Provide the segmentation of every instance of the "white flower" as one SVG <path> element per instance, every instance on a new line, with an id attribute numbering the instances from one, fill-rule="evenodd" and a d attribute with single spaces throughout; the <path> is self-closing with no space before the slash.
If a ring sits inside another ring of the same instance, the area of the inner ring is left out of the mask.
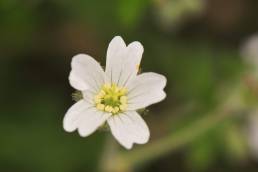
<path id="1" fill-rule="evenodd" d="M 71 66 L 72 68 L 69 78 L 71 86 L 82 92 L 83 98 L 71 107 L 66 114 L 63 121 L 64 129 L 68 132 L 72 132 L 78 129 L 80 136 L 85 137 L 90 135 L 107 121 L 113 135 L 121 145 L 128 149 L 131 149 L 134 143 L 140 144 L 144 144 L 148 142 L 150 135 L 148 127 L 142 118 L 136 111 L 136 110 L 144 108 L 152 104 L 162 101 L 166 97 L 166 93 L 163 90 L 166 84 L 166 79 L 164 76 L 150 72 L 137 75 L 143 52 L 143 46 L 138 42 L 133 42 L 127 46 L 121 37 L 117 36 L 110 42 L 107 52 L 106 70 L 104 71 L 98 62 L 88 55 L 84 54 L 80 54 L 73 57 Z"/>
<path id="2" fill-rule="evenodd" d="M 256 68 L 258 67 L 258 34 L 252 36 L 246 40 L 241 48 L 241 55 L 242 55 L 244 60 L 247 64 Z"/>
<path id="3" fill-rule="evenodd" d="M 248 120 L 249 123 L 247 137 L 248 135 L 248 141 L 252 155 L 256 157 L 257 159 L 258 157 L 258 110 L 254 110 L 250 115 L 249 119 Z"/>

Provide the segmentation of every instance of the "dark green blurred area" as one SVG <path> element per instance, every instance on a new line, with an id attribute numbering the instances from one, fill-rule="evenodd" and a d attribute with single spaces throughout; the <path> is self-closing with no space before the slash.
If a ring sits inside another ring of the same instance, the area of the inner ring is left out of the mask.
<path id="1" fill-rule="evenodd" d="M 68 77 L 70 70 L 71 57 L 79 53 L 86 53 L 94 57 L 104 65 L 106 50 L 109 42 L 115 35 L 121 35 L 127 43 L 137 40 L 144 45 L 145 52 L 143 57 L 142 66 L 143 71 L 152 71 L 163 74 L 168 78 L 168 84 L 166 88 L 167 100 L 148 109 L 152 112 L 145 117 L 153 133 L 153 140 L 164 135 L 163 130 L 158 128 L 163 124 L 155 124 L 155 119 L 164 118 L 171 118 L 171 124 L 165 127 L 167 131 L 180 130 L 216 107 L 224 99 L 217 94 L 222 87 L 229 87 L 239 80 L 246 67 L 239 56 L 239 48 L 243 41 L 254 33 L 258 31 L 258 1 L 254 0 L 170 0 L 130 0 L 95 1 L 81 0 L 70 1 L 52 0 L 0 0 L 0 76 L 1 80 L 0 89 L 0 129 L 1 133 L 0 148 L 0 171 L 11 172 L 26 172 L 30 171 L 45 172 L 69 172 L 98 171 L 100 161 L 105 144 L 105 138 L 111 133 L 97 132 L 87 138 L 82 138 L 76 133 L 65 133 L 62 127 L 62 122 L 65 112 L 73 103 L 71 96 L 74 90 L 69 86 Z M 181 149 L 142 167 L 136 168 L 136 171 L 217 171 L 258 171 L 257 160 L 248 154 L 242 141 L 240 129 L 244 121 L 241 117 L 237 119 L 231 119 L 223 122 L 219 126 L 200 137 Z M 173 110 L 189 104 L 194 105 L 193 110 L 180 114 L 172 113 Z M 165 117 L 159 114 L 164 111 L 171 115 Z M 176 118 L 180 118 L 177 124 L 172 120 Z"/>

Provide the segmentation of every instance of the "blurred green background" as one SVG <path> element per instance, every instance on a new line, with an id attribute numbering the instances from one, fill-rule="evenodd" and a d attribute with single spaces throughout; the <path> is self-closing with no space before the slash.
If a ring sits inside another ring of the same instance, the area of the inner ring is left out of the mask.
<path id="1" fill-rule="evenodd" d="M 141 171 L 145 172 L 170 171 L 190 172 L 195 171 L 223 172 L 258 171 L 258 143 L 251 140 L 258 140 L 258 125 L 253 118 L 256 114 L 258 86 L 257 71 L 258 65 L 246 63 L 241 50 L 246 40 L 258 31 L 258 0 L 114 0 L 104 1 L 76 0 L 72 1 L 52 0 L 0 0 L 0 102 L 0 171 L 7 172 L 50 172 Z M 68 78 L 70 67 L 71 58 L 78 53 L 85 53 L 89 54 L 105 65 L 106 50 L 109 42 L 115 35 L 121 35 L 127 43 L 138 40 L 143 44 L 145 50 L 142 63 L 142 71 L 152 71 L 163 74 L 168 78 L 168 84 L 166 88 L 167 99 L 161 103 L 150 107 L 144 117 L 150 127 L 151 133 L 151 141 L 146 145 L 138 145 L 131 151 L 127 151 L 117 145 L 113 149 L 109 142 L 110 133 L 102 131 L 97 132 L 87 138 L 82 138 L 76 133 L 69 134 L 63 131 L 62 122 L 65 112 L 74 103 L 70 95 L 75 91 L 69 86 Z"/>

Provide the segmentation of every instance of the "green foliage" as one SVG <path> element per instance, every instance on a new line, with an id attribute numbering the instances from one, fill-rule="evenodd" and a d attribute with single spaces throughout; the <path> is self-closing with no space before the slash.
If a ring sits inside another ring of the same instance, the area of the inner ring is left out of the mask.
<path id="1" fill-rule="evenodd" d="M 122 24 L 126 27 L 132 27 L 139 23 L 142 18 L 146 12 L 146 10 L 149 6 L 151 1 L 149 0 L 129 0 L 131 1 L 125 0 L 117 0 L 117 14 Z"/>
<path id="2" fill-rule="evenodd" d="M 143 44 L 145 49 L 141 68 L 143 72 L 152 71 L 163 74 L 168 78 L 168 84 L 166 88 L 167 99 L 163 102 L 150 108 L 150 110 L 143 109 L 139 110 L 150 126 L 152 138 L 148 145 L 140 146 L 135 150 L 151 145 L 166 137 L 177 138 L 172 145 L 177 150 L 182 150 L 183 157 L 182 164 L 188 166 L 188 170 L 203 171 L 209 171 L 218 164 L 222 168 L 245 161 L 249 162 L 247 135 L 244 131 L 247 126 L 246 120 L 249 110 L 257 106 L 257 82 L 248 68 L 242 64 L 242 60 L 239 54 L 239 45 L 243 39 L 243 35 L 249 35 L 251 31 L 257 29 L 257 3 L 246 1 L 241 3 L 252 6 L 252 12 L 246 16 L 240 12 L 245 5 L 238 6 L 233 2 L 225 5 L 226 1 L 214 1 L 218 11 L 209 11 L 213 4 L 207 4 L 207 10 L 202 0 L 112 0 L 108 1 L 94 0 L 78 0 L 72 1 L 50 0 L 27 1 L 9 0 L 1 0 L 0 5 L 0 76 L 1 80 L 0 89 L 1 100 L 0 115 L 0 129 L 1 133 L 0 150 L 0 171 L 29 171 L 48 172 L 97 171 L 105 146 L 105 132 L 98 132 L 87 138 L 80 138 L 77 133 L 66 133 L 62 127 L 62 120 L 67 109 L 74 103 L 70 96 L 74 91 L 69 85 L 68 78 L 70 67 L 71 57 L 78 53 L 87 53 L 104 62 L 108 42 L 114 35 L 120 35 L 124 37 L 127 43 L 137 40 Z M 193 129 L 194 133 L 201 133 L 192 137 L 191 132 L 183 132 L 203 119 L 216 117 L 217 108 L 227 108 L 229 106 L 237 109 L 229 119 L 224 120 L 211 128 L 199 126 L 208 130 L 204 132 L 200 132 L 198 126 Z M 155 171 L 164 166 L 163 162 L 156 161 L 145 165 Z M 231 22 L 240 22 L 234 30 L 228 30 L 227 24 Z M 167 162 L 168 168 L 180 172 L 175 165 Z M 82 98 L 81 94 L 77 92 L 72 97 L 76 101 Z M 246 74 L 253 79 L 251 83 L 246 83 Z M 220 10 L 226 7 L 230 7 L 224 15 Z M 241 21 L 246 20 L 251 26 L 242 25 Z M 105 124 L 101 130 L 109 130 Z M 227 18 L 231 12 L 234 19 Z M 242 109 L 241 102 L 245 105 L 247 109 Z M 154 156 L 160 157 L 159 152 L 155 152 Z M 172 156 L 178 156 L 170 152 L 166 152 Z M 149 160 L 147 156 L 141 155 L 144 159 Z M 114 155 L 121 149 L 115 149 Z M 117 162 L 116 167 L 123 166 Z M 240 13 L 238 17 L 232 13 Z M 164 161 L 172 161 L 165 157 Z M 230 97 L 233 90 L 235 95 Z M 125 157 L 129 152 L 124 152 Z"/>

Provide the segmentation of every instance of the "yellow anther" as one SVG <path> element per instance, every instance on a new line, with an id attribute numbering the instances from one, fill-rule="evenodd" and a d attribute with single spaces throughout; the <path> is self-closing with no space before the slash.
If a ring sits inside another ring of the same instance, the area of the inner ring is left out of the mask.
<path id="1" fill-rule="evenodd" d="M 106 106 L 105 109 L 106 112 L 112 112 L 113 111 L 113 107 L 110 106 Z"/>
<path id="2" fill-rule="evenodd" d="M 127 105 L 125 104 L 121 104 L 119 107 L 121 111 L 125 111 L 127 109 Z"/>
<path id="3" fill-rule="evenodd" d="M 121 104 L 126 104 L 127 102 L 127 97 L 125 96 L 121 96 L 120 99 Z"/>
<path id="4" fill-rule="evenodd" d="M 110 106 L 109 112 L 113 112 L 114 109 L 112 109 L 114 108 Z"/>
<path id="5" fill-rule="evenodd" d="M 114 113 L 114 114 L 118 112 L 119 112 L 119 107 L 114 107 L 112 113 Z"/>
<path id="6" fill-rule="evenodd" d="M 96 106 L 98 110 L 104 111 L 103 110 L 105 109 L 105 105 L 103 104 L 97 104 Z"/>
<path id="7" fill-rule="evenodd" d="M 105 109 L 104 109 L 107 113 L 109 110 L 109 106 L 105 106 Z"/>

